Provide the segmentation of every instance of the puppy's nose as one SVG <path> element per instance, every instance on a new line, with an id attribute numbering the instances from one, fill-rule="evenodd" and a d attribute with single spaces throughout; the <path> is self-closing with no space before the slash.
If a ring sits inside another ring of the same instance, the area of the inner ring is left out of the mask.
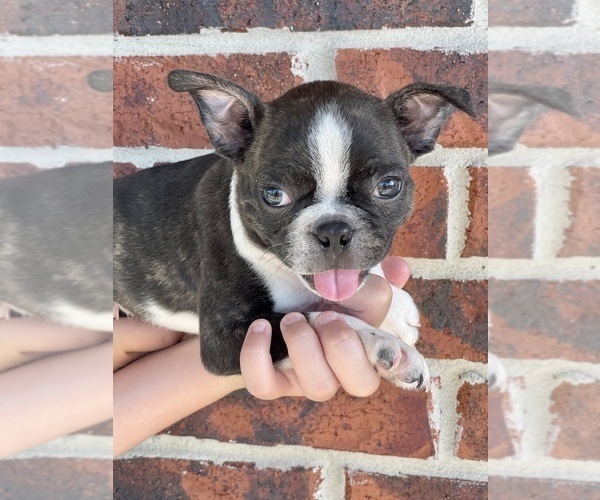
<path id="1" fill-rule="evenodd" d="M 319 225 L 316 229 L 315 236 L 323 248 L 329 251 L 338 252 L 348 247 L 352 239 L 353 234 L 352 229 L 349 224 L 342 222 L 330 222 Z"/>

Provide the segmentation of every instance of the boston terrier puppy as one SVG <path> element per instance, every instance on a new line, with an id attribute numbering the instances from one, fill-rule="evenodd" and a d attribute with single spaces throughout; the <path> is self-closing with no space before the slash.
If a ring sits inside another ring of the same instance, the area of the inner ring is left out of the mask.
<path id="1" fill-rule="evenodd" d="M 293 311 L 303 312 L 311 324 L 322 309 L 353 296 L 372 273 L 381 274 L 380 263 L 388 253 L 398 228 L 411 214 L 413 187 L 408 168 L 416 157 L 431 151 L 442 126 L 455 107 L 474 117 L 469 94 L 461 88 L 413 83 L 382 100 L 340 82 L 322 81 L 299 85 L 268 104 L 232 82 L 209 74 L 180 70 L 169 73 L 168 82 L 173 90 L 192 94 L 216 153 L 180 162 L 154 167 L 114 181 L 114 300 L 126 313 L 166 328 L 200 335 L 202 363 L 215 375 L 239 374 L 239 355 L 248 327 L 258 317 L 269 320 L 273 328 L 271 355 L 276 364 L 286 359 L 287 351 L 278 325 L 284 314 Z M 346 314 L 343 318 L 358 333 L 368 357 L 380 375 L 401 388 L 429 388 L 429 373 L 424 358 L 414 347 L 418 337 L 419 315 L 410 295 L 394 286 L 391 310 L 380 330 Z"/>

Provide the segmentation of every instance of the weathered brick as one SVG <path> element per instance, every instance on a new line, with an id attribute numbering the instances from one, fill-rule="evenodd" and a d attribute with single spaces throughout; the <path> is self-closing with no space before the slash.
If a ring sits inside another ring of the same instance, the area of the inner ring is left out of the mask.
<path id="1" fill-rule="evenodd" d="M 400 390 L 383 381 L 380 389 L 370 398 L 356 398 L 348 395 L 342 390 L 331 400 L 325 403 L 317 403 L 301 398 L 284 398 L 268 402 L 259 400 L 241 390 L 190 416 L 169 428 L 166 432 L 177 435 L 191 435 L 196 437 L 265 445 L 294 444 L 321 448 L 421 458 L 432 456 L 434 450 L 427 414 L 427 394 Z"/>
<path id="2" fill-rule="evenodd" d="M 187 0 L 176 2 L 145 0 L 115 0 L 114 29 L 121 34 L 130 35 L 198 33 L 202 28 L 221 28 L 226 31 L 244 31 L 255 27 L 278 28 L 287 27 L 294 31 L 373 29 L 425 26 L 464 26 L 471 23 L 470 13 L 472 0 L 456 0 L 449 2 L 438 0 L 427 2 L 408 2 L 404 0 L 377 0 L 370 2 L 354 0 L 341 2 L 304 0 L 294 2 L 290 0 L 278 0 L 270 2 L 245 2 L 241 0 L 198 2 Z"/>
<path id="3" fill-rule="evenodd" d="M 413 213 L 409 220 L 400 228 L 395 237 L 392 249 L 392 254 L 405 257 L 436 258 L 444 258 L 447 238 L 447 229 L 448 195 L 447 184 L 442 168 L 411 167 L 410 174 L 415 184 L 414 205 Z"/>
<path id="4" fill-rule="evenodd" d="M 0 498 L 7 499 L 46 499 L 79 500 L 83 498 L 110 499 L 112 491 L 112 475 L 113 465 L 111 460 L 38 458 L 23 460 L 0 460 Z"/>
<path id="5" fill-rule="evenodd" d="M 263 499 L 313 498 L 321 482 L 320 471 L 295 467 L 284 471 L 273 469 L 258 469 L 253 464 L 234 462 L 216 466 L 209 462 L 186 460 L 134 458 L 127 460 L 117 460 L 114 464 L 114 499 L 128 500 L 138 498 L 212 499 L 218 498 L 237 499 Z"/>
<path id="6" fill-rule="evenodd" d="M 530 280 L 508 281 L 490 280 L 489 291 L 492 337 L 491 351 L 501 357 L 515 358 L 548 359 L 556 358 L 580 361 L 598 362 L 600 358 L 600 337 L 597 332 L 600 318 L 597 302 L 600 291 L 600 281 L 584 281 L 554 282 Z"/>
<path id="7" fill-rule="evenodd" d="M 409 280 L 405 288 L 412 296 L 421 314 L 420 338 L 417 347 L 424 356 L 441 359 L 465 358 L 473 361 L 486 362 L 487 358 L 487 282 L 480 281 L 427 280 L 414 278 Z"/>
<path id="8" fill-rule="evenodd" d="M 477 115 L 475 119 L 459 112 L 454 113 L 440 134 L 438 141 L 443 147 L 487 147 L 487 58 L 486 54 L 465 55 L 435 51 L 421 51 L 409 49 L 371 50 L 344 49 L 336 52 L 336 65 L 338 79 L 356 86 L 379 97 L 385 97 L 404 86 L 413 82 L 425 82 L 433 84 L 446 84 L 465 88 L 470 93 Z"/>
<path id="9" fill-rule="evenodd" d="M 489 193 L 488 197 L 489 213 L 489 256 L 496 258 L 530 258 L 532 254 L 536 198 L 535 185 L 527 169 L 515 168 L 489 167 Z"/>
<path id="10" fill-rule="evenodd" d="M 130 163 L 113 163 L 113 179 L 121 177 L 132 174 L 140 170 L 139 168 L 134 165 Z"/>
<path id="11" fill-rule="evenodd" d="M 31 164 L 27 163 L 0 163 L 0 180 L 3 179 L 36 172 L 40 170 L 39 168 Z"/>
<path id="12" fill-rule="evenodd" d="M 531 147 L 600 147 L 600 88 L 597 84 L 600 79 L 600 67 L 597 63 L 598 56 L 594 54 L 565 55 L 549 53 L 534 53 L 515 51 L 489 52 L 489 81 L 498 81 L 508 84 L 549 86 L 567 91 L 572 97 L 576 111 L 582 116 L 578 118 L 553 110 L 547 111 L 527 127 L 518 142 Z"/>
<path id="13" fill-rule="evenodd" d="M 573 14 L 574 4 L 575 0 L 529 0 L 525 2 L 518 0 L 504 0 L 502 1 L 493 1 L 489 3 L 488 12 L 488 22 L 489 26 L 534 26 L 538 27 L 547 26 L 565 26 L 574 23 Z"/>
<path id="14" fill-rule="evenodd" d="M 524 499 L 537 500 L 551 499 L 571 500 L 596 499 L 600 490 L 600 482 L 583 482 L 549 479 L 506 477 L 493 477 L 489 477 L 488 488 L 488 494 L 490 499 L 501 499 L 508 498 L 518 500 Z"/>
<path id="15" fill-rule="evenodd" d="M 348 471 L 346 477 L 346 500 L 363 500 L 367 499 L 390 500 L 417 498 L 435 498 L 469 500 L 480 500 L 486 497 L 487 487 L 486 482 L 480 482 L 424 476 L 405 476 L 401 477 L 367 473 L 355 471 Z"/>
<path id="16" fill-rule="evenodd" d="M 472 384 L 470 383 L 464 383 L 460 388 L 458 392 L 456 410 L 459 416 L 458 424 L 460 429 L 457 453 L 457 457 L 473 460 L 487 460 L 488 456 L 488 389 L 487 384 L 483 383 Z"/>
<path id="17" fill-rule="evenodd" d="M 112 59 L 108 57 L 71 57 L 67 58 L 53 57 L 31 57 L 29 58 L 8 58 L 0 59 L 0 72 L 3 76 L 0 82 L 0 107 L 3 111 L 3 118 L 0 124 L 0 145 L 17 147 L 42 146 L 83 146 L 109 149 L 112 145 L 112 97 L 110 93 L 96 91 L 89 86 L 87 79 L 89 72 L 112 67 Z"/>
<path id="18" fill-rule="evenodd" d="M 468 209 L 470 213 L 470 220 L 469 225 L 466 230 L 466 237 L 465 246 L 462 253 L 462 257 L 483 256 L 487 256 L 488 252 L 488 173 L 486 168 L 473 167 L 469 167 L 469 172 L 471 179 L 469 186 L 469 192 Z"/>
<path id="19" fill-rule="evenodd" d="M 505 408 L 508 403 L 508 392 L 488 391 L 488 436 L 487 449 L 488 458 L 494 459 L 498 459 L 514 455 L 515 452 L 512 440 L 505 419 Z"/>
<path id="20" fill-rule="evenodd" d="M 572 217 L 572 221 L 565 233 L 565 243 L 559 254 L 562 258 L 580 255 L 585 256 L 600 256 L 600 196 L 600 170 L 596 168 L 569 168 L 572 179 L 569 207 Z"/>
<path id="21" fill-rule="evenodd" d="M 168 87 L 166 79 L 169 72 L 176 69 L 186 69 L 216 74 L 232 80 L 267 101 L 276 97 L 303 81 L 291 73 L 291 55 L 286 53 L 272 53 L 263 55 L 239 54 L 212 56 L 144 57 L 119 58 L 115 60 L 114 67 L 115 90 L 114 131 L 114 146 L 162 146 L 174 148 L 212 148 L 200 119 L 197 107 L 188 93 L 176 93 Z"/>
<path id="22" fill-rule="evenodd" d="M 53 35 L 105 34 L 110 35 L 112 31 L 111 15 L 112 11 L 112 4 L 110 0 L 4 0 L 0 8 L 0 33 L 8 33 L 18 35 L 40 36 Z"/>
<path id="23" fill-rule="evenodd" d="M 563 383 L 554 390 L 551 399 L 550 411 L 554 416 L 553 424 L 559 430 L 551 451 L 551 455 L 557 458 L 563 459 L 600 461 L 600 422 L 598 418 L 600 411 L 600 382 L 586 384 L 574 385 L 567 383 Z"/>

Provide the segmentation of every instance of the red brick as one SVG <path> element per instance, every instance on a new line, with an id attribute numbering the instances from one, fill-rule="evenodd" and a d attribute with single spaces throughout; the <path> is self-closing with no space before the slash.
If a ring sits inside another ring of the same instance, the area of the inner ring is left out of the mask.
<path id="1" fill-rule="evenodd" d="M 0 180 L 2 179 L 14 177 L 21 175 L 25 175 L 39 171 L 41 170 L 37 167 L 28 163 L 0 163 Z"/>
<path id="2" fill-rule="evenodd" d="M 321 480 L 319 471 L 305 469 L 296 467 L 283 471 L 272 469 L 260 469 L 249 463 L 224 463 L 221 467 L 208 462 L 185 460 L 136 458 L 128 460 L 117 460 L 114 464 L 114 499 L 155 498 L 199 499 L 206 500 L 219 498 L 236 499 L 263 499 L 313 498 L 318 489 Z"/>
<path id="3" fill-rule="evenodd" d="M 442 499 L 479 500 L 486 497 L 487 487 L 486 482 L 479 482 L 424 476 L 404 476 L 400 477 L 349 471 L 346 477 L 346 500 L 379 500 L 422 499 L 437 498 Z"/>
<path id="4" fill-rule="evenodd" d="M 279 28 L 288 27 L 294 31 L 336 30 L 396 28 L 419 26 L 464 26 L 470 24 L 471 0 L 455 0 L 451 3 L 436 0 L 425 3 L 407 2 L 403 0 L 376 0 L 369 2 L 354 0 L 339 2 L 326 2 L 280 0 L 268 2 L 233 0 L 225 2 L 156 2 L 149 0 L 117 0 L 115 6 L 115 30 L 122 34 L 129 35 L 199 33 L 199 29 L 208 27 L 221 28 L 226 31 L 243 31 L 256 27 Z"/>
<path id="5" fill-rule="evenodd" d="M 572 217 L 572 221 L 565 234 L 566 241 L 558 256 L 564 257 L 579 256 L 600 256 L 600 196 L 600 169 L 594 168 L 570 168 L 569 171 L 573 178 L 571 189 L 569 207 Z"/>
<path id="6" fill-rule="evenodd" d="M 470 220 L 469 225 L 466 230 L 466 239 L 465 246 L 462 253 L 462 257 L 487 256 L 488 252 L 488 173 L 486 168 L 473 167 L 469 167 L 469 172 L 471 179 L 469 186 L 469 194 L 468 207 L 470 214 Z"/>
<path id="7" fill-rule="evenodd" d="M 513 456 L 515 452 L 511 436 L 506 424 L 504 408 L 507 406 L 509 397 L 507 392 L 488 391 L 488 451 L 488 458 L 497 459 Z"/>
<path id="8" fill-rule="evenodd" d="M 0 498 L 7 499 L 77 499 L 90 498 L 109 499 L 112 491 L 112 475 L 113 465 L 111 460 L 38 458 L 23 460 L 0 460 Z"/>
<path id="9" fill-rule="evenodd" d="M 563 459 L 600 461 L 600 422 L 598 418 L 600 411 L 600 382 L 587 384 L 575 385 L 564 383 L 558 386 L 552 394 L 550 411 L 554 416 L 553 424 L 558 428 L 558 434 L 551 450 L 551 455 L 557 458 Z"/>
<path id="10" fill-rule="evenodd" d="M 112 34 L 111 17 L 112 6 L 110 0 L 4 0 L 0 8 L 0 33 L 35 36 L 58 35 L 98 34 Z"/>
<path id="11" fill-rule="evenodd" d="M 490 280 L 490 303 L 492 338 L 491 351 L 501 357 L 531 359 L 549 359 L 556 358 L 580 361 L 598 362 L 600 358 L 600 337 L 597 332 L 600 318 L 597 302 L 600 295 L 600 281 L 580 282 L 555 282 L 528 280 L 510 281 Z"/>
<path id="12" fill-rule="evenodd" d="M 329 449 L 355 451 L 376 454 L 426 458 L 433 455 L 433 443 L 427 415 L 427 394 L 400 390 L 383 381 L 381 388 L 370 398 L 355 398 L 340 390 L 333 399 L 325 403 L 317 403 L 301 398 L 286 398 L 268 402 L 260 401 L 242 390 L 184 419 L 167 430 L 171 434 L 266 445 L 293 444 Z"/>
<path id="13" fill-rule="evenodd" d="M 392 254 L 405 257 L 435 258 L 444 258 L 447 238 L 447 228 L 448 194 L 447 184 L 442 168 L 411 167 L 410 174 L 415 184 L 414 207 L 412 216 L 399 230 L 395 237 L 392 250 Z"/>
<path id="14" fill-rule="evenodd" d="M 490 257 L 499 258 L 530 258 L 532 254 L 536 197 L 534 182 L 527 169 L 515 168 L 489 167 L 489 194 L 488 198 L 489 212 L 489 251 Z"/>
<path id="15" fill-rule="evenodd" d="M 168 87 L 166 79 L 169 72 L 176 69 L 186 69 L 211 73 L 230 79 L 267 101 L 276 97 L 303 81 L 291 73 L 291 55 L 286 53 L 272 53 L 259 55 L 236 54 L 224 56 L 133 57 L 116 59 L 114 65 L 115 96 L 114 125 L 114 146 L 162 146 L 174 148 L 212 148 L 200 119 L 197 107 L 188 93 L 176 93 Z"/>
<path id="16" fill-rule="evenodd" d="M 500 81 L 506 84 L 551 86 L 566 91 L 572 96 L 576 110 L 581 114 L 581 118 L 576 118 L 554 110 L 547 111 L 527 127 L 518 142 L 531 147 L 600 147 L 600 88 L 597 84 L 600 79 L 600 67 L 597 54 L 560 55 L 549 53 L 532 53 L 512 51 L 489 53 L 489 79 L 495 81 Z"/>
<path id="17" fill-rule="evenodd" d="M 560 499 L 563 500 L 592 500 L 598 498 L 598 491 L 600 491 L 600 482 L 582 482 L 548 479 L 505 477 L 489 477 L 488 488 L 488 494 L 490 499 L 512 499 L 519 500 L 523 499 L 534 500 Z"/>
<path id="18" fill-rule="evenodd" d="M 139 168 L 134 165 L 130 163 L 113 163 L 113 179 L 125 176 L 125 175 L 129 175 L 136 172 L 140 170 Z"/>
<path id="19" fill-rule="evenodd" d="M 417 347 L 424 356 L 440 359 L 453 359 L 462 358 L 480 362 L 487 362 L 487 282 L 481 281 L 426 280 L 413 278 L 409 280 L 405 288 L 412 296 L 421 314 L 420 338 Z"/>
<path id="20" fill-rule="evenodd" d="M 461 458 L 473 460 L 487 460 L 488 454 L 488 389 L 487 384 L 483 383 L 472 384 L 470 383 L 464 383 L 459 389 L 457 397 L 457 405 L 456 410 L 459 416 L 458 424 L 461 430 L 458 443 L 457 456 Z"/>
<path id="21" fill-rule="evenodd" d="M 538 27 L 547 26 L 565 26 L 574 23 L 572 15 L 574 7 L 574 0 L 529 0 L 526 2 L 519 0 L 504 0 L 502 1 L 493 1 L 489 3 L 488 12 L 488 22 L 489 26 L 534 26 Z"/>
<path id="22" fill-rule="evenodd" d="M 487 58 L 486 54 L 464 55 L 434 51 L 421 51 L 409 49 L 369 50 L 346 49 L 337 51 L 336 64 L 338 79 L 356 86 L 379 97 L 385 97 L 412 82 L 423 82 L 452 85 L 465 88 L 470 94 L 477 114 L 476 120 L 460 112 L 454 113 L 440 134 L 438 141 L 443 147 L 487 147 Z"/>
<path id="23" fill-rule="evenodd" d="M 0 82 L 0 106 L 3 110 L 3 118 L 0 124 L 1 145 L 18 147 L 43 146 L 81 146 L 99 148 L 112 148 L 112 97 L 110 93 L 96 91 L 89 86 L 87 80 L 88 74 L 94 71 L 112 67 L 112 59 L 108 57 L 71 57 L 67 58 L 53 57 L 31 57 L 29 58 L 10 58 L 0 59 L 0 72 L 3 76 Z"/>

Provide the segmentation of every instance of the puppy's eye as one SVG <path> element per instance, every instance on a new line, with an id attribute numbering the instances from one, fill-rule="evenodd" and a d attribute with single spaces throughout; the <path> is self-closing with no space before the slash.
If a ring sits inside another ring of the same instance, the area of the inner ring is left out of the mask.
<path id="1" fill-rule="evenodd" d="M 399 194 L 402 188 L 402 181 L 397 178 L 390 177 L 381 180 L 377 184 L 372 194 L 373 196 L 378 198 L 389 199 L 393 198 Z"/>
<path id="2" fill-rule="evenodd" d="M 291 199 L 282 189 L 273 187 L 262 188 L 262 196 L 265 202 L 269 205 L 275 207 L 282 207 L 288 205 L 293 201 Z"/>

